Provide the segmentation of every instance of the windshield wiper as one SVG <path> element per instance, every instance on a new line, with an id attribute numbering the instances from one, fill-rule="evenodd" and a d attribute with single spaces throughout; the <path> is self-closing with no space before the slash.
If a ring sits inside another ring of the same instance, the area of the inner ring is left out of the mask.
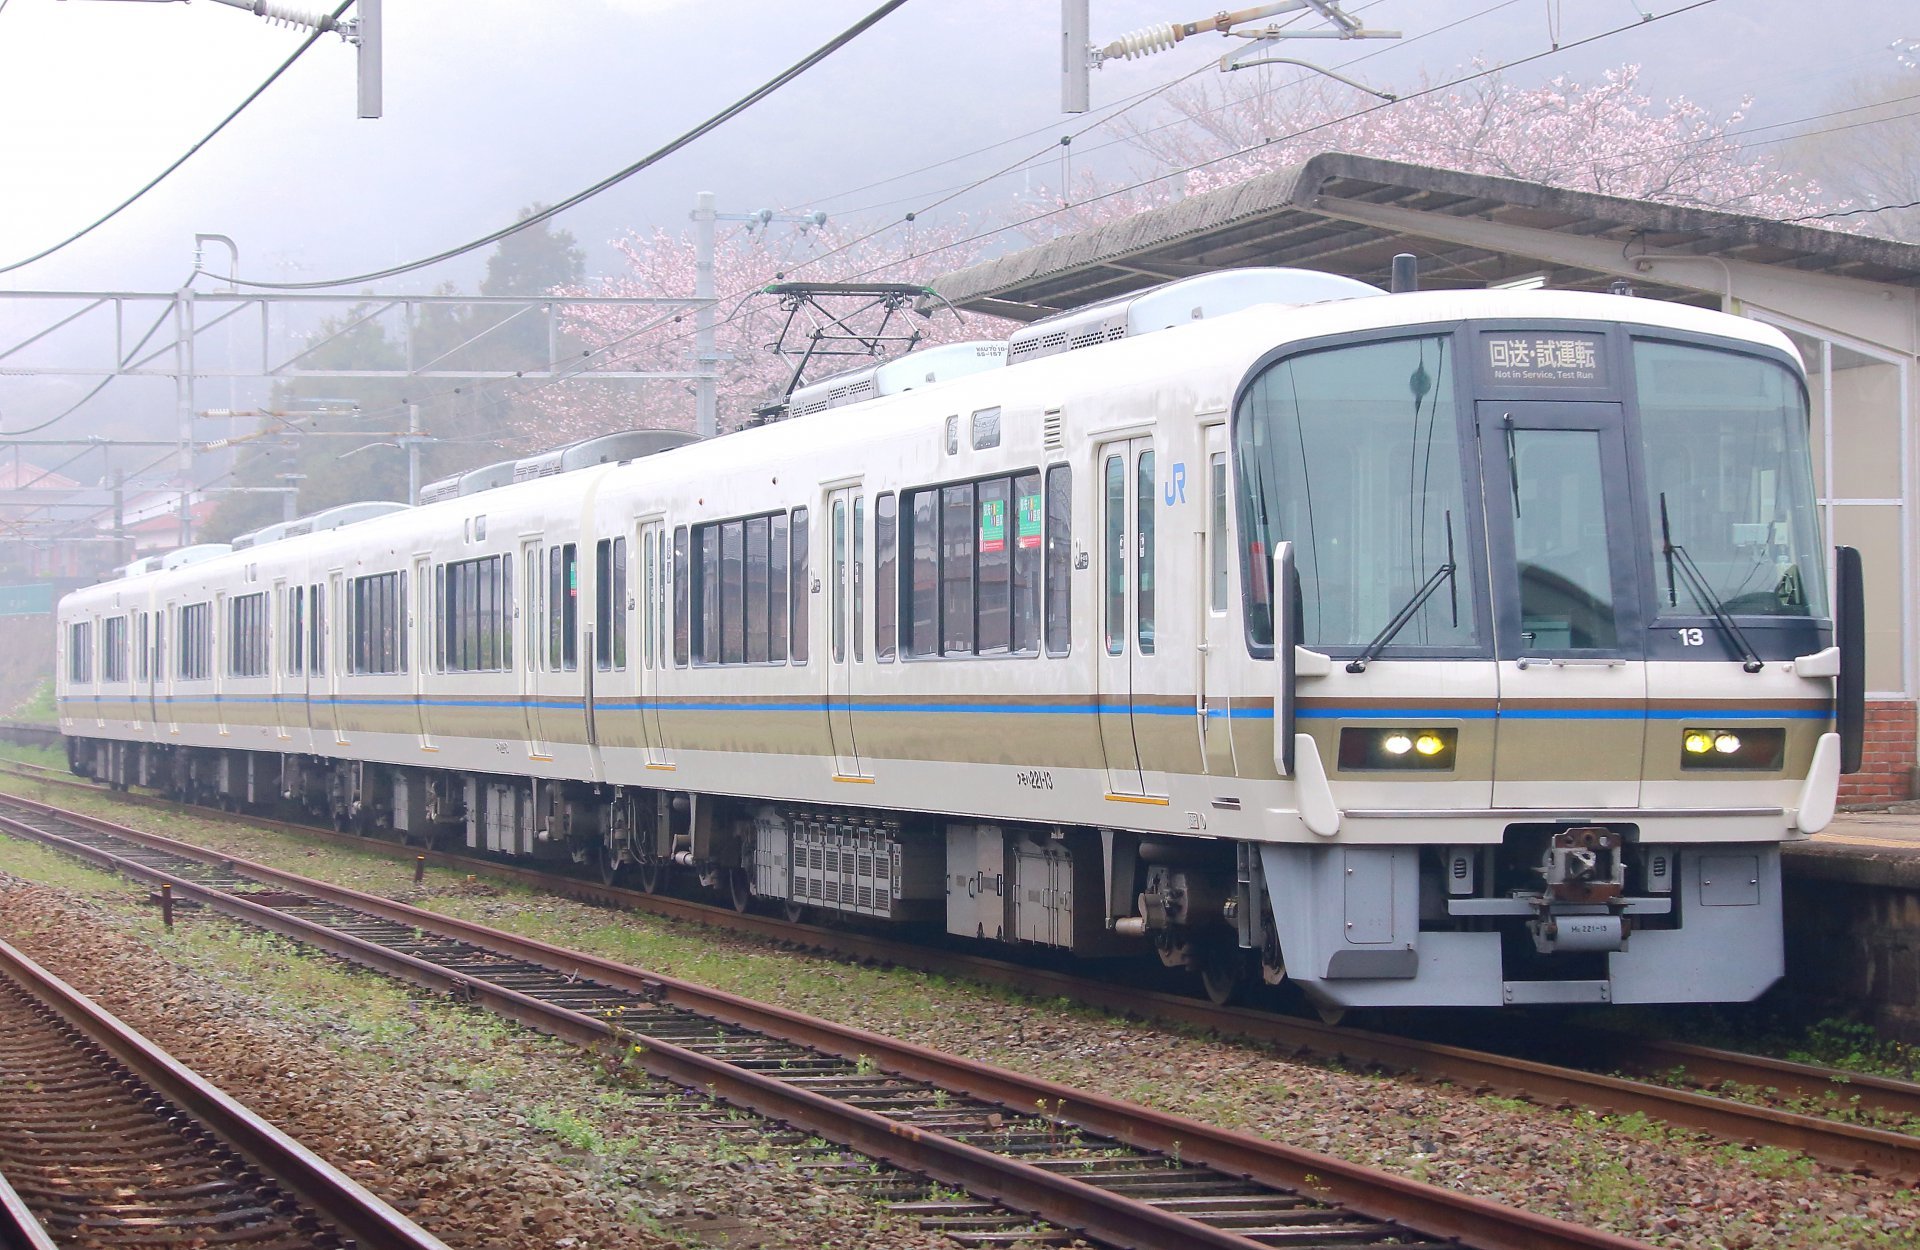
<path id="1" fill-rule="evenodd" d="M 1677 606 L 1674 577 L 1676 566 L 1696 601 L 1706 608 L 1742 655 L 1744 672 L 1759 673 L 1764 667 L 1760 657 L 1714 593 L 1710 584 L 1685 549 L 1672 541 L 1666 495 L 1663 491 L 1660 496 L 1660 515 L 1670 606 Z"/>
<path id="2" fill-rule="evenodd" d="M 1443 580 L 1452 581 L 1456 568 L 1450 509 L 1445 515 L 1445 526 L 1447 545 L 1447 561 L 1437 568 L 1434 572 L 1359 655 L 1345 666 L 1348 673 L 1364 673 L 1369 662 L 1379 654 L 1418 612 L 1421 607 L 1435 592 Z M 1459 625 L 1457 589 L 1453 596 L 1453 625 Z"/>

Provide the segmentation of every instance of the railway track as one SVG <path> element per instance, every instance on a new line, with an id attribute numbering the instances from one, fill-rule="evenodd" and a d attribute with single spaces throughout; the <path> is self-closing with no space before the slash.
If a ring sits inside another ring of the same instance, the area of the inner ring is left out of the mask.
<path id="1" fill-rule="evenodd" d="M 249 824 L 506 880 L 603 906 L 648 912 L 725 928 L 846 958 L 890 963 L 1007 987 L 1040 997 L 1064 997 L 1109 1011 L 1163 1020 L 1260 1042 L 1303 1057 L 1425 1077 L 1548 1105 L 1579 1105 L 1623 1115 L 1638 1113 L 1736 1141 L 1799 1151 L 1833 1166 L 1903 1178 L 1920 1177 L 1920 1136 L 1886 1126 L 1920 1126 L 1920 1083 L 1585 1026 L 1554 1041 L 1555 1061 L 1344 1027 L 1190 998 L 979 955 L 912 944 L 873 934 L 801 923 L 662 894 L 652 894 L 475 856 L 405 847 L 312 826 L 248 817 Z M 32 764 L 18 766 L 45 781 L 94 793 L 107 793 L 99 787 Z M 117 800 L 166 809 L 177 806 L 165 799 L 119 794 Z"/>
<path id="2" fill-rule="evenodd" d="M 0 1177 L 0 1245 L 75 1250 L 133 1245 L 219 1245 L 251 1250 L 445 1250 L 444 1245 L 4 942 L 0 944 Z"/>
<path id="3" fill-rule="evenodd" d="M 650 1073 L 975 1195 L 976 1201 L 914 1211 L 950 1225 L 1005 1207 L 1113 1246 L 1192 1247 L 1445 1245 L 1622 1250 L 1640 1243 L 1125 1102 L 985 1065 L 192 847 L 82 815 L 9 797 L 0 828 L 57 846 L 304 943 L 489 1008 L 533 1027 L 592 1046 L 618 1045 L 624 1058 Z"/>

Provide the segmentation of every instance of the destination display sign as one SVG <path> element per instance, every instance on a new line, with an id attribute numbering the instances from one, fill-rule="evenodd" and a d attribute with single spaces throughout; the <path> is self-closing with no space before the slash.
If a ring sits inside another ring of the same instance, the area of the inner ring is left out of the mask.
<path id="1" fill-rule="evenodd" d="M 1608 385 L 1604 336 L 1565 331 L 1523 330 L 1482 333 L 1483 360 L 1489 377 L 1494 383 L 1512 386 L 1554 386 L 1603 387 Z"/>

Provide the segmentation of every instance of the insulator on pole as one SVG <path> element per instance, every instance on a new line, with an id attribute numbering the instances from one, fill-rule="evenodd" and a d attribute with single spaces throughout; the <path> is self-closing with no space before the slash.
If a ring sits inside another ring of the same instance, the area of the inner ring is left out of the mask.
<path id="1" fill-rule="evenodd" d="M 1158 23 L 1123 35 L 1106 45 L 1101 51 L 1105 57 L 1123 57 L 1129 60 L 1150 55 L 1170 49 L 1184 37 L 1182 29 L 1171 23 Z"/>
<path id="2" fill-rule="evenodd" d="M 251 7 L 254 13 L 272 23 L 292 27 L 319 30 L 323 32 L 338 29 L 338 24 L 330 15 L 309 13 L 261 0 L 257 0 Z"/>

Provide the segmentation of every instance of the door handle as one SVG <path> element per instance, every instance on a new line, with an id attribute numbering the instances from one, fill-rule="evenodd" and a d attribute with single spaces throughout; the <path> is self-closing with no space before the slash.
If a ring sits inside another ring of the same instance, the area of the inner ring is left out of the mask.
<path id="1" fill-rule="evenodd" d="M 1617 657 L 1566 657 L 1554 658 L 1532 657 L 1519 657 L 1516 661 L 1517 666 L 1522 670 L 1541 665 L 1560 667 L 1620 667 L 1625 665 L 1625 659 Z"/>

